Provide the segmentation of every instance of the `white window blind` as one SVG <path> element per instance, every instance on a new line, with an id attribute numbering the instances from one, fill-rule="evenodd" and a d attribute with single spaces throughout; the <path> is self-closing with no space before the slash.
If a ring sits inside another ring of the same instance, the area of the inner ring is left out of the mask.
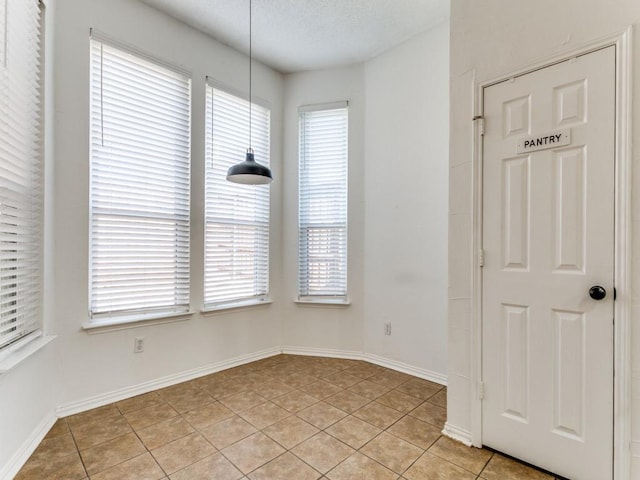
<path id="1" fill-rule="evenodd" d="M 346 300 L 347 292 L 347 185 L 348 163 L 348 109 L 344 102 L 340 105 L 331 105 L 316 107 L 301 107 L 299 117 L 299 256 L 298 285 L 300 298 Z"/>
<path id="2" fill-rule="evenodd" d="M 191 105 L 191 81 L 186 75 L 111 45 L 94 36 L 91 40 L 91 243 L 90 308 L 93 322 L 136 320 L 188 311 L 189 306 L 190 111 Z"/>
<path id="3" fill-rule="evenodd" d="M 270 198 L 268 185 L 244 185 L 232 183 L 226 180 L 226 174 L 229 167 L 243 160 L 249 144 L 249 102 L 208 84 L 206 99 L 206 140 L 205 263 L 204 298 L 205 308 L 213 308 L 227 304 L 265 300 L 268 294 L 269 282 L 269 220 Z M 270 110 L 253 102 L 251 109 L 251 142 L 257 163 L 270 166 Z"/>
<path id="4" fill-rule="evenodd" d="M 41 326 L 42 228 L 42 173 L 40 87 L 41 80 L 40 55 L 40 8 L 38 0 L 6 0 L 0 4 L 0 348 L 5 347 L 38 330 Z"/>

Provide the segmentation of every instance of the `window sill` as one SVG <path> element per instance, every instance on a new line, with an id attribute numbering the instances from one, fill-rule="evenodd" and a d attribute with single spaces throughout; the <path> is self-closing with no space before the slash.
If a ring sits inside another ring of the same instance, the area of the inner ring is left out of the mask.
<path id="1" fill-rule="evenodd" d="M 87 322 L 82 325 L 82 329 L 88 334 L 98 334 L 121 330 L 143 327 L 158 325 L 188 320 L 194 315 L 193 311 L 182 312 L 151 317 L 134 319 L 118 320 L 114 319 L 94 322 Z"/>
<path id="2" fill-rule="evenodd" d="M 328 299 L 324 298 L 322 299 L 300 299 L 294 300 L 294 303 L 302 307 L 306 306 L 329 307 L 335 307 L 342 308 L 350 306 L 351 302 L 347 299 Z"/>
<path id="3" fill-rule="evenodd" d="M 7 348 L 0 357 L 0 375 L 6 373 L 12 369 L 32 355 L 39 351 L 57 337 L 53 335 L 49 335 L 45 336 L 39 333 L 20 341 L 15 345 Z"/>
<path id="4" fill-rule="evenodd" d="M 231 311 L 240 311 L 252 309 L 258 307 L 271 305 L 274 302 L 270 299 L 265 299 L 263 300 L 253 300 L 236 302 L 202 309 L 200 313 L 204 315 L 212 315 L 224 313 Z"/>

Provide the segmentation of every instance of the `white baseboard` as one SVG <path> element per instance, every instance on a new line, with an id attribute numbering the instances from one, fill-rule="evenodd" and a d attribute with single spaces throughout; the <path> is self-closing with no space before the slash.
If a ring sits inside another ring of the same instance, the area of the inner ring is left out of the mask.
<path id="1" fill-rule="evenodd" d="M 324 357 L 338 358 L 358 360 L 363 360 L 363 352 L 343 350 L 323 349 L 325 348 L 307 347 L 283 346 L 282 351 L 283 354 Z"/>
<path id="2" fill-rule="evenodd" d="M 312 356 L 342 358 L 367 361 L 371 363 L 414 376 L 445 386 L 447 385 L 447 379 L 445 375 L 417 367 L 401 362 L 389 359 L 379 356 L 362 352 L 354 351 L 327 349 L 312 347 L 306 347 L 284 346 L 281 353 L 290 354 Z"/>
<path id="3" fill-rule="evenodd" d="M 462 443 L 469 447 L 473 446 L 472 437 L 471 432 L 451 425 L 447 422 L 442 430 L 442 434 L 447 437 Z"/>
<path id="4" fill-rule="evenodd" d="M 405 363 L 389 359 L 379 356 L 365 353 L 363 356 L 363 360 L 394 370 L 414 376 L 445 386 L 447 385 L 447 379 L 446 375 L 442 374 L 418 367 L 413 366 Z"/>
<path id="5" fill-rule="evenodd" d="M 48 432 L 57 420 L 56 414 L 52 410 L 39 424 L 11 458 L 8 463 L 0 468 L 0 480 L 10 480 L 14 478 L 44 438 Z"/>
<path id="6" fill-rule="evenodd" d="M 167 376 L 147 382 L 102 394 L 92 397 L 62 405 L 56 408 L 56 413 L 58 417 L 64 417 L 102 406 L 155 390 L 173 385 L 248 363 L 280 354 L 282 350 L 278 347 L 273 348 L 204 366 Z"/>

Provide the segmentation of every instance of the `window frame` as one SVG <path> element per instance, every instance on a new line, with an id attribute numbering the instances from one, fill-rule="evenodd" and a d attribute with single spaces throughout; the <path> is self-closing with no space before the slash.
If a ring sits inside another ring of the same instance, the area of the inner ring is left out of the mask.
<path id="1" fill-rule="evenodd" d="M 316 304 L 321 305 L 344 306 L 350 305 L 349 294 L 349 271 L 349 224 L 348 220 L 349 204 L 349 121 L 349 101 L 339 101 L 329 103 L 307 105 L 303 105 L 298 108 L 298 190 L 297 194 L 298 206 L 298 225 L 297 288 L 297 295 L 294 302 L 298 304 Z M 302 282 L 303 261 L 302 254 L 302 232 L 303 228 L 302 221 L 302 201 L 303 177 L 305 169 L 303 165 L 305 152 L 303 133 L 304 114 L 327 111 L 332 110 L 345 110 L 344 153 L 344 220 L 343 225 L 344 233 L 344 256 L 343 260 L 344 278 L 340 281 L 344 282 L 344 291 L 327 294 L 311 294 L 307 291 L 303 293 Z"/>
<path id="2" fill-rule="evenodd" d="M 209 189 L 216 185 L 209 185 L 210 175 L 214 167 L 213 136 L 214 121 L 213 114 L 213 104 L 215 91 L 239 101 L 249 104 L 249 95 L 208 76 L 205 83 L 205 169 L 203 223 L 203 305 L 200 313 L 213 314 L 232 309 L 244 309 L 271 304 L 270 285 L 271 233 L 271 189 L 269 185 L 244 185 L 231 183 L 226 180 L 226 169 L 232 165 L 241 162 L 249 146 L 248 111 L 241 112 L 242 117 L 241 121 L 242 128 L 247 128 L 246 138 L 238 139 L 237 154 L 228 164 L 215 166 L 219 171 L 220 184 L 228 191 L 236 190 L 243 193 L 249 189 L 263 191 L 262 195 L 254 195 L 266 199 L 266 207 L 261 208 L 266 211 L 266 216 L 262 220 L 266 230 L 265 250 L 261 258 L 264 263 L 262 267 L 265 276 L 263 280 L 265 287 L 264 292 L 256 292 L 252 295 L 239 296 L 231 298 L 207 301 L 208 295 L 207 267 L 208 259 L 208 230 L 210 207 Z M 272 110 L 270 102 L 254 96 L 251 98 L 252 110 L 252 149 L 256 143 L 256 107 L 266 111 L 266 127 L 262 126 L 266 131 L 266 137 L 260 140 L 267 145 L 266 152 L 269 157 L 265 160 L 264 151 L 256 150 L 256 161 L 267 166 L 271 166 L 271 144 Z M 242 225 L 229 219 L 223 223 L 230 225 Z M 260 269 L 254 264 L 254 271 Z M 254 199 L 259 202 L 258 198 Z"/>
<path id="3" fill-rule="evenodd" d="M 170 321 L 182 320 L 193 314 L 191 307 L 191 211 L 192 201 L 191 176 L 193 128 L 193 80 L 190 72 L 130 45 L 114 39 L 104 33 L 92 28 L 89 36 L 90 56 L 93 55 L 93 42 L 97 42 L 122 54 L 133 57 L 140 61 L 183 77 L 187 86 L 186 116 L 187 120 L 185 141 L 187 152 L 181 164 L 175 163 L 176 167 L 180 166 L 186 170 L 186 176 L 182 180 L 187 186 L 184 192 L 186 199 L 184 221 L 187 225 L 183 230 L 183 237 L 186 237 L 186 247 L 182 254 L 186 256 L 187 273 L 182 275 L 182 281 L 179 288 L 186 289 L 186 302 L 174 304 L 170 306 L 154 306 L 147 308 L 107 311 L 93 311 L 93 271 L 94 263 L 93 256 L 94 194 L 93 190 L 94 146 L 91 140 L 89 147 L 90 176 L 89 197 L 89 242 L 88 283 L 89 319 L 82 325 L 85 330 L 97 329 L 99 331 L 105 328 L 123 326 L 137 326 L 143 324 L 153 325 Z M 95 115 L 94 108 L 101 109 L 101 105 L 93 106 L 93 91 L 90 98 L 90 115 Z M 151 214 L 144 215 L 144 210 L 139 218 L 149 221 L 159 217 Z M 91 135 L 95 134 L 94 128 L 102 128 L 102 126 L 90 120 Z M 90 88 L 94 88 L 93 70 L 90 71 Z M 176 223 L 178 216 L 172 217 Z M 89 62 L 92 70 L 93 60 Z M 102 111 L 97 113 L 102 117 Z"/>
<path id="4" fill-rule="evenodd" d="M 12 311 L 16 315 L 6 320 L 10 326 L 8 330 L 20 332 L 3 341 L 0 347 L 0 373 L 5 372 L 48 343 L 54 337 L 44 337 L 43 303 L 44 299 L 44 183 L 45 105 L 44 88 L 46 73 L 45 63 L 46 59 L 45 50 L 46 5 L 38 0 L 32 0 L 33 5 L 19 3 L 28 22 L 35 22 L 34 34 L 28 37 L 28 42 L 35 42 L 35 47 L 28 52 L 36 55 L 28 60 L 37 73 L 37 80 L 28 89 L 36 96 L 29 96 L 20 107 L 19 111 L 30 110 L 37 124 L 35 131 L 29 132 L 29 147 L 24 148 L 12 166 L 9 159 L 2 166 L 4 170 L 11 170 L 16 180 L 3 179 L 2 186 L 9 193 L 5 196 L 16 201 L 9 208 L 16 210 L 15 223 L 3 233 L 24 237 L 23 241 L 7 242 L 17 244 L 16 250 L 5 250 L 23 253 L 22 265 L 13 267 L 17 273 L 11 277 L 18 279 L 14 285 L 22 284 L 21 290 L 32 292 L 19 294 L 19 290 L 13 291 Z M 9 23 L 13 16 L 3 9 L 0 69 L 9 72 L 12 64 L 9 50 L 5 42 L 11 37 L 9 29 L 15 30 L 19 25 Z M 14 78 L 9 84 L 27 86 L 26 76 L 18 74 L 19 82 Z M 27 16 L 30 7 L 37 11 L 37 20 Z M 13 136 L 7 136 L 5 145 L 8 151 L 16 151 L 9 148 Z M 22 126 L 34 121 L 25 119 Z M 17 167 L 25 161 L 25 168 Z M 18 261 L 19 255 L 9 261 Z M 25 29 L 20 27 L 19 32 L 25 33 Z M 18 71 L 25 65 L 19 64 Z M 25 46 L 21 42 L 19 50 Z M 9 8 L 9 4 L 5 3 L 4 7 Z"/>

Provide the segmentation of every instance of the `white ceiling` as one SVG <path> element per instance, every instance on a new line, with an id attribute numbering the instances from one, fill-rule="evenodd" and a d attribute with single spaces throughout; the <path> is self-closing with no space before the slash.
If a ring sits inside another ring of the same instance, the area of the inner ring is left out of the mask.
<path id="1" fill-rule="evenodd" d="M 253 0 L 252 11 L 253 57 L 284 73 L 330 67 L 365 61 L 403 42 L 416 34 L 432 27 L 449 17 L 449 0 Z M 248 53 L 249 35 L 249 0 L 141 0 L 146 3 L 202 31 L 237 50 Z"/>

